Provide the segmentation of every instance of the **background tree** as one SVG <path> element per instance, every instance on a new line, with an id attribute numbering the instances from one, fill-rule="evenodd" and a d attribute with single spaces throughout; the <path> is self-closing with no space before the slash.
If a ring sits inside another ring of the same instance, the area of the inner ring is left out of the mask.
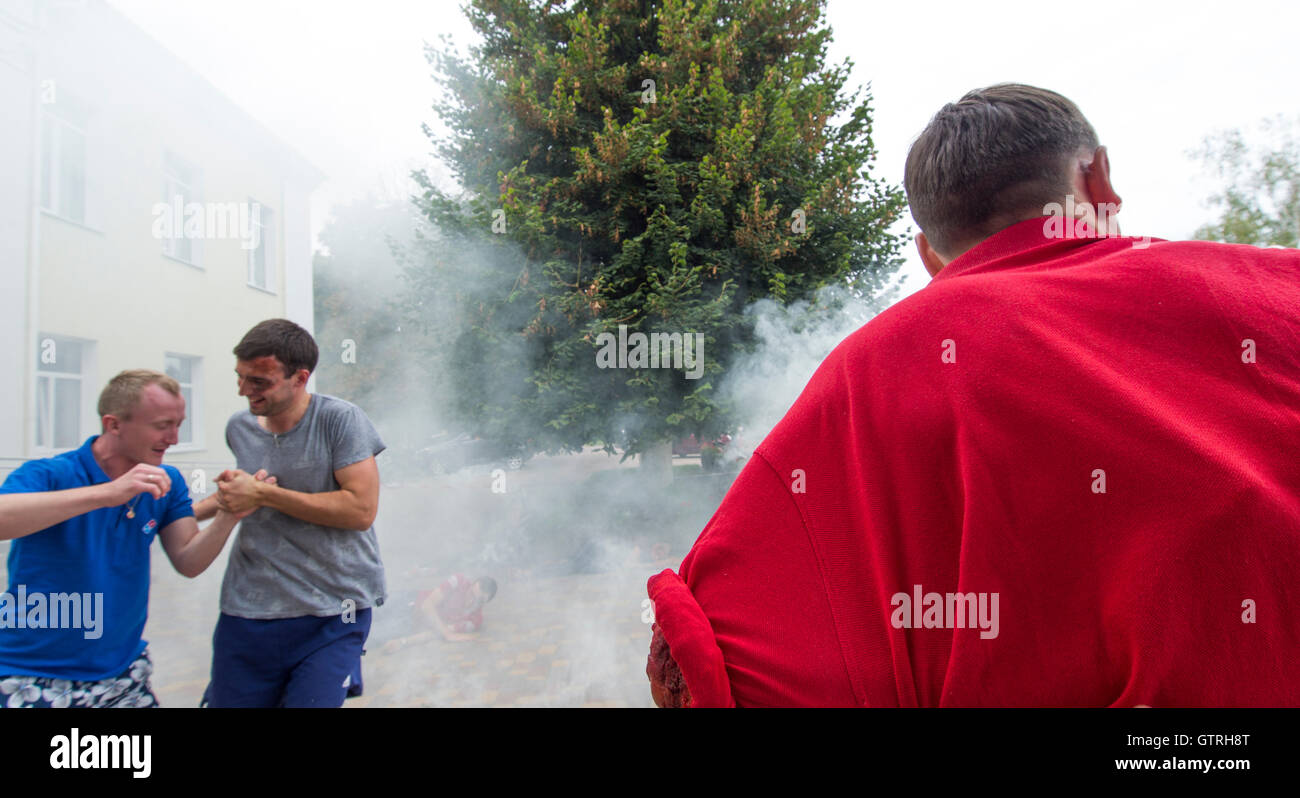
<path id="1" fill-rule="evenodd" d="M 453 197 L 420 173 L 422 208 L 444 238 L 427 262 L 407 272 L 413 290 L 408 307 L 429 337 L 428 358 L 441 360 L 456 387 L 451 410 L 478 434 L 538 450 L 572 450 L 592 442 L 633 452 L 691 433 L 710 438 L 736 424 L 734 409 L 717 399 L 713 384 L 753 337 L 742 309 L 763 297 L 791 303 L 834 283 L 868 295 L 881 289 L 899 265 L 900 237 L 887 233 L 905 205 L 900 191 L 873 179 L 870 100 L 842 92 L 851 64 L 825 65 L 829 35 L 819 0 L 475 0 L 465 10 L 483 42 L 464 57 L 445 44 L 427 53 L 446 94 L 436 107 L 451 132 L 436 144 L 464 192 Z M 680 369 L 599 369 L 596 354 L 600 333 L 617 334 L 621 324 L 630 331 L 704 334 L 704 377 L 690 381 Z"/>
<path id="2" fill-rule="evenodd" d="M 419 389 L 426 400 L 435 383 L 411 350 L 412 331 L 403 327 L 399 299 L 403 290 L 401 278 L 402 265 L 418 241 L 417 232 L 423 221 L 408 199 L 376 199 L 372 197 L 334 208 L 320 236 L 322 248 L 313 257 L 315 328 L 321 356 L 316 374 L 318 390 L 358 404 L 376 419 L 391 418 L 410 400 L 411 388 Z M 433 420 L 417 433 L 422 436 L 438 427 Z"/>
<path id="3" fill-rule="evenodd" d="M 1300 122 L 1279 116 L 1261 123 L 1260 144 L 1249 146 L 1240 130 L 1234 129 L 1207 137 L 1202 147 L 1192 154 L 1212 173 L 1224 183 L 1224 188 L 1210 198 L 1210 205 L 1218 210 L 1220 215 L 1217 220 L 1198 229 L 1195 238 L 1236 243 L 1300 247 L 1300 142 L 1296 134 Z"/>

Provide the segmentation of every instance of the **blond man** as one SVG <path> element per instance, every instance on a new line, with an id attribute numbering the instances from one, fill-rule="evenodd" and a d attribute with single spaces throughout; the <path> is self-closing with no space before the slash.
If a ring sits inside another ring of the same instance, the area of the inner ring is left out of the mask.
<path id="1" fill-rule="evenodd" d="M 103 433 L 88 438 L 80 448 L 49 458 L 30 461 L 11 473 L 0 488 L 0 539 L 11 540 L 8 591 L 0 595 L 0 706 L 157 706 L 148 681 L 152 668 L 142 634 L 146 619 L 150 576 L 150 545 L 158 538 L 175 569 L 190 578 L 204 571 L 220 551 L 240 516 L 223 511 L 202 531 L 197 525 L 186 484 L 176 468 L 161 464 L 167 449 L 176 444 L 186 408 L 178 383 L 163 373 L 132 369 L 114 376 L 98 399 Z"/>

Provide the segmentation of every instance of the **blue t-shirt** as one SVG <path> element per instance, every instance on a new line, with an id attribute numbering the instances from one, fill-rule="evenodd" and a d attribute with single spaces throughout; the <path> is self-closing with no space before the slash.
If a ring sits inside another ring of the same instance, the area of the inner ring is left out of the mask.
<path id="1" fill-rule="evenodd" d="M 19 675 L 86 680 L 99 680 L 120 675 L 143 651 L 150 576 L 150 546 L 160 530 L 177 520 L 194 514 L 187 486 L 176 467 L 163 465 L 172 483 L 168 494 L 157 500 L 144 492 L 125 505 L 92 511 L 12 541 L 8 559 L 9 590 L 0 596 L 0 675 Z M 23 464 L 0 485 L 0 494 L 58 491 L 109 482 L 90 449 L 98 436 L 92 436 L 77 450 Z M 135 517 L 127 518 L 128 505 Z"/>

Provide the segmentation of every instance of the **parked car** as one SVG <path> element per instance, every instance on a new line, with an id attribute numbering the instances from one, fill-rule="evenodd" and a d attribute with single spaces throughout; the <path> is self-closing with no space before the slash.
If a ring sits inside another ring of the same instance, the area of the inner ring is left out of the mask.
<path id="1" fill-rule="evenodd" d="M 672 448 L 672 456 L 690 456 L 699 455 L 701 459 L 701 467 L 706 471 L 714 471 L 719 465 L 723 451 L 731 440 L 731 436 L 725 433 L 712 440 L 702 442 L 693 434 L 674 442 Z"/>
<path id="2" fill-rule="evenodd" d="M 504 445 L 464 433 L 453 435 L 443 433 L 435 437 L 434 443 L 417 450 L 417 461 L 422 469 L 438 474 L 452 473 L 466 467 L 477 465 L 488 465 L 516 470 L 520 469 L 528 458 L 525 447 L 521 445 Z"/>

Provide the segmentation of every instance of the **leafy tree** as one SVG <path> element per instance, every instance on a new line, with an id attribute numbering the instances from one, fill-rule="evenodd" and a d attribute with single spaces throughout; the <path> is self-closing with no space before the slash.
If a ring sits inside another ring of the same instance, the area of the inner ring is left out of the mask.
<path id="1" fill-rule="evenodd" d="M 1280 116 L 1261 124 L 1266 144 L 1252 148 L 1239 130 L 1234 129 L 1207 137 L 1202 147 L 1192 154 L 1225 184 L 1223 190 L 1210 198 L 1210 205 L 1220 210 L 1219 219 L 1196 230 L 1195 238 L 1236 243 L 1300 247 L 1300 142 L 1296 135 L 1296 124 Z"/>
<path id="2" fill-rule="evenodd" d="M 715 396 L 714 383 L 753 339 L 744 306 L 767 297 L 785 303 L 812 297 L 824 285 L 846 284 L 861 295 L 877 292 L 900 265 L 901 238 L 887 231 L 905 206 L 901 192 L 869 175 L 874 156 L 869 99 L 843 92 L 851 64 L 827 67 L 823 0 L 473 0 L 465 10 L 482 41 L 463 57 L 448 44 L 427 54 L 446 93 L 436 107 L 451 133 L 434 141 L 464 192 L 453 196 L 420 172 L 420 206 L 443 236 L 428 262 L 407 272 L 413 290 L 407 306 L 429 337 L 428 357 L 444 363 L 455 386 L 454 411 L 480 435 L 554 452 L 595 442 L 634 453 L 691 432 L 709 439 L 735 425 L 734 411 Z M 597 357 L 603 333 L 617 335 L 624 324 L 627 333 L 703 334 L 704 374 L 691 380 L 684 368 L 602 368 Z"/>

